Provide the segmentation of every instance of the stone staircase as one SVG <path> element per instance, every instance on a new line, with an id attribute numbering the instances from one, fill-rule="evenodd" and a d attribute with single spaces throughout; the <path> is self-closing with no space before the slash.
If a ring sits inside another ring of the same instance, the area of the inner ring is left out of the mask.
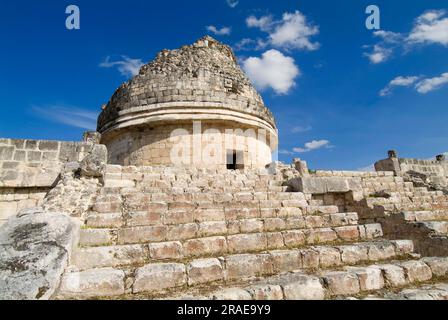
<path id="1" fill-rule="evenodd" d="M 406 182 L 400 177 L 385 177 L 383 178 L 368 179 L 364 180 L 364 198 L 359 202 L 348 204 L 345 208 L 357 211 L 361 222 L 368 223 L 381 223 L 385 237 L 392 239 L 408 238 L 414 241 L 416 252 L 426 256 L 448 256 L 448 197 L 441 191 L 431 191 L 424 187 L 414 187 L 412 182 Z"/>
<path id="2" fill-rule="evenodd" d="M 103 187 L 99 188 L 83 218 L 84 226 L 81 231 L 78 248 L 73 253 L 71 263 L 63 277 L 58 298 L 187 298 L 193 295 L 198 298 L 259 299 L 318 299 L 357 295 L 391 286 L 399 288 L 414 283 L 444 278 L 446 273 L 435 271 L 431 265 L 415 255 L 412 240 L 384 240 L 380 223 L 359 223 L 357 212 L 344 212 L 339 206 L 325 204 L 325 200 L 301 193 L 287 192 L 281 177 L 263 172 L 191 170 L 175 168 L 137 167 L 110 166 L 106 168 Z M 448 265 L 445 260 L 437 264 Z"/>

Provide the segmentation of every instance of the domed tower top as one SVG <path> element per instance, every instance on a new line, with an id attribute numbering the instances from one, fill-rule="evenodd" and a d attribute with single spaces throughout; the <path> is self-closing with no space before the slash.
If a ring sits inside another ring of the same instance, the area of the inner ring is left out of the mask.
<path id="1" fill-rule="evenodd" d="M 262 99 L 238 64 L 232 49 L 209 36 L 205 36 L 194 43 L 174 50 L 163 50 L 157 54 L 155 60 L 141 67 L 139 74 L 119 87 L 101 113 L 98 119 L 98 131 L 104 133 L 121 126 L 123 117 L 145 110 L 155 110 L 172 106 L 181 106 L 185 109 L 189 107 L 200 107 L 204 106 L 219 107 L 249 114 L 257 117 L 265 121 L 275 129 L 275 123 L 272 113 L 265 107 Z"/>
<path id="2" fill-rule="evenodd" d="M 230 47 L 206 35 L 193 44 L 174 50 L 161 50 L 152 62 L 141 67 L 139 74 L 119 87 L 101 113 L 98 119 L 98 130 L 102 135 L 101 142 L 108 147 L 110 163 L 126 165 L 170 165 L 174 162 L 172 152 L 174 145 L 172 139 L 173 132 L 183 129 L 184 138 L 197 141 L 198 133 L 190 128 L 199 123 L 205 132 L 212 130 L 222 132 L 222 136 L 235 142 L 235 146 L 231 148 L 217 140 L 213 143 L 219 150 L 210 153 L 219 158 L 217 165 L 205 164 L 201 155 L 201 163 L 195 155 L 194 166 L 224 168 L 229 165 L 228 159 L 237 157 L 244 158 L 244 167 L 255 167 L 262 168 L 271 161 L 271 151 L 277 146 L 278 134 L 274 119 L 271 113 L 265 106 L 262 99 L 239 66 L 236 58 Z M 246 142 L 237 142 L 240 133 L 228 133 L 229 129 L 244 133 L 257 132 L 258 137 L 248 137 Z M 267 139 L 259 139 L 260 132 L 267 134 Z M 205 144 L 209 136 L 205 136 L 201 143 Z"/>

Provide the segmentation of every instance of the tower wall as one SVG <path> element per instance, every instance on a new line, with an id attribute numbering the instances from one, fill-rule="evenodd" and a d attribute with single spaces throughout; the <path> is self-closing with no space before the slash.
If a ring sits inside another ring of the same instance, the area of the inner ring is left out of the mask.
<path id="1" fill-rule="evenodd" d="M 109 157 L 108 162 L 112 164 L 144 166 L 154 165 L 183 166 L 187 167 L 192 166 L 200 168 L 224 168 L 233 163 L 232 152 L 235 153 L 237 168 L 263 168 L 272 161 L 271 148 L 271 143 L 276 143 L 276 136 L 272 137 L 267 130 L 248 126 L 240 126 L 233 124 L 210 121 L 208 122 L 194 122 L 179 124 L 169 124 L 152 127 L 147 126 L 128 130 L 123 130 L 102 141 L 107 146 Z"/>

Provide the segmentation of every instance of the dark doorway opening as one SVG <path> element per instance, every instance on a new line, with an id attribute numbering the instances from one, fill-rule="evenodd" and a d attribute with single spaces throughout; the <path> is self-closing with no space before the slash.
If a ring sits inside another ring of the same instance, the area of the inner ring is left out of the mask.
<path id="1" fill-rule="evenodd" d="M 240 151 L 232 150 L 228 150 L 227 153 L 227 169 L 229 170 L 233 170 L 244 169 L 243 158 L 243 153 Z"/>

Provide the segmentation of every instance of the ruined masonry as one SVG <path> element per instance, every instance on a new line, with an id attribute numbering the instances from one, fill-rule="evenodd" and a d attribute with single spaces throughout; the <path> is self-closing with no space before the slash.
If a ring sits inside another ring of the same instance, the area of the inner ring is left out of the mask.
<path id="1" fill-rule="evenodd" d="M 360 299 L 448 299 L 448 162 L 440 155 L 435 161 L 399 158 L 396 151 L 390 151 L 388 158 L 375 163 L 376 172 L 310 171 L 304 161 L 296 158 L 291 165 L 271 161 L 271 152 L 277 143 L 277 129 L 272 115 L 237 64 L 231 49 L 208 36 L 189 46 L 159 53 L 154 61 L 142 67 L 139 75 L 120 87 L 104 107 L 98 121 L 98 132 L 86 133 L 82 142 L 68 142 L 0 139 L 0 299 L 241 299 L 245 300 Z M 272 140 L 260 142 L 261 155 L 254 156 L 246 145 L 236 144 L 235 150 L 219 144 L 217 149 L 222 150 L 222 162 L 209 166 L 195 160 L 189 165 L 173 165 L 170 161 L 169 130 L 180 126 L 187 138 L 195 138 L 190 125 L 200 119 L 204 128 L 233 128 L 265 130 Z M 230 156 L 240 155 L 243 161 L 239 168 L 228 162 Z"/>

